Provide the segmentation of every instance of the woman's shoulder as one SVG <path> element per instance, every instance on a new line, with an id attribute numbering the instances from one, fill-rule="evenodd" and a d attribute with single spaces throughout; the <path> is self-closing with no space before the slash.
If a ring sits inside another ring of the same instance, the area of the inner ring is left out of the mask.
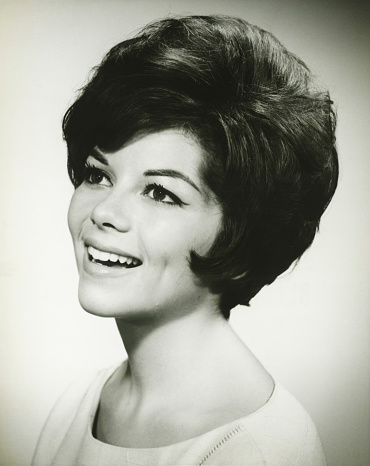
<path id="1" fill-rule="evenodd" d="M 326 463 L 320 439 L 316 427 L 307 412 L 293 396 L 281 386 L 277 384 L 269 401 L 262 407 L 255 412 L 235 422 L 228 432 L 219 440 L 209 452 L 201 464 L 238 466 L 253 465 L 289 466 L 293 465 L 308 466 L 324 466 Z"/>
<path id="2" fill-rule="evenodd" d="M 88 371 L 81 374 L 73 380 L 61 395 L 55 404 L 48 417 L 46 424 L 53 418 L 60 418 L 59 414 L 61 414 L 63 418 L 68 418 L 67 413 L 76 413 L 83 400 L 84 402 L 88 398 L 93 398 L 95 394 L 101 390 L 101 388 L 111 376 L 117 368 L 117 366 L 113 366 L 105 369 Z"/>
<path id="3" fill-rule="evenodd" d="M 86 372 L 77 377 L 64 391 L 58 399 L 51 410 L 41 432 L 36 448 L 32 465 L 47 464 L 47 458 L 53 454 L 58 445 L 62 442 L 72 423 L 78 418 L 83 425 L 91 414 L 91 410 L 99 396 L 102 387 L 118 367 L 113 366 L 106 369 Z"/>

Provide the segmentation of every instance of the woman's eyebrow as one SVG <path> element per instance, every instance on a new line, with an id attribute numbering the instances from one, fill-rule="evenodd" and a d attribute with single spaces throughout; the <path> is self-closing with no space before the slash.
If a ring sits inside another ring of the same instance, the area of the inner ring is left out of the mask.
<path id="1" fill-rule="evenodd" d="M 157 169 L 155 170 L 148 170 L 144 172 L 144 176 L 162 176 L 175 178 L 180 179 L 186 182 L 199 192 L 200 192 L 200 190 L 196 185 L 189 177 L 178 171 L 170 169 Z"/>
<path id="2" fill-rule="evenodd" d="M 103 153 L 96 147 L 95 146 L 92 150 L 90 155 L 98 161 L 103 164 L 108 166 L 109 164 L 107 159 Z"/>

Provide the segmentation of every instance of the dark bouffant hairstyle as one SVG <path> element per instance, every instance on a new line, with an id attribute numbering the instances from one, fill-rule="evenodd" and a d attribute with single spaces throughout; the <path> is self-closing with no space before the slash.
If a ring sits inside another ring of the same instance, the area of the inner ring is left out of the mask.
<path id="1" fill-rule="evenodd" d="M 238 304 L 247 304 L 265 284 L 269 284 L 303 254 L 313 241 L 320 219 L 336 189 L 338 174 L 338 163 L 335 145 L 335 116 L 329 94 L 318 89 L 308 67 L 288 50 L 271 34 L 238 18 L 223 16 L 189 16 L 165 19 L 148 25 L 134 38 L 121 42 L 109 51 L 76 101 L 65 114 L 63 128 L 68 148 L 68 166 L 70 178 L 76 187 L 82 184 L 85 160 L 95 146 L 108 153 L 119 149 L 134 136 L 177 128 L 193 136 L 204 150 L 203 179 L 217 197 L 223 207 L 223 227 L 205 258 L 191 251 L 189 260 L 192 271 L 214 292 L 219 294 L 222 314 L 228 319 L 231 309 Z"/>

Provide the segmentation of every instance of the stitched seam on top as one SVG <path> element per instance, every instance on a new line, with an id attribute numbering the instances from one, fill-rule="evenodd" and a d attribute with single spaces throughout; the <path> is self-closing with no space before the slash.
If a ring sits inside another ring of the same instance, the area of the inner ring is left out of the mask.
<path id="1" fill-rule="evenodd" d="M 203 466 L 214 453 L 228 441 L 236 435 L 244 430 L 243 426 L 239 425 L 228 433 L 207 453 L 199 464 L 199 466 Z"/>

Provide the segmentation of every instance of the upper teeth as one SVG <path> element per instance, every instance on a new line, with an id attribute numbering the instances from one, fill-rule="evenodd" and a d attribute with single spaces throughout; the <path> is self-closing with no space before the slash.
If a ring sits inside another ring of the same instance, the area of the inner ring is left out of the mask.
<path id="1" fill-rule="evenodd" d="M 96 260 L 107 262 L 107 261 L 114 262 L 118 262 L 118 261 L 122 264 L 126 263 L 128 265 L 132 264 L 134 265 L 138 265 L 139 261 L 138 259 L 124 256 L 99 250 L 89 245 L 88 249 L 88 253 Z"/>

